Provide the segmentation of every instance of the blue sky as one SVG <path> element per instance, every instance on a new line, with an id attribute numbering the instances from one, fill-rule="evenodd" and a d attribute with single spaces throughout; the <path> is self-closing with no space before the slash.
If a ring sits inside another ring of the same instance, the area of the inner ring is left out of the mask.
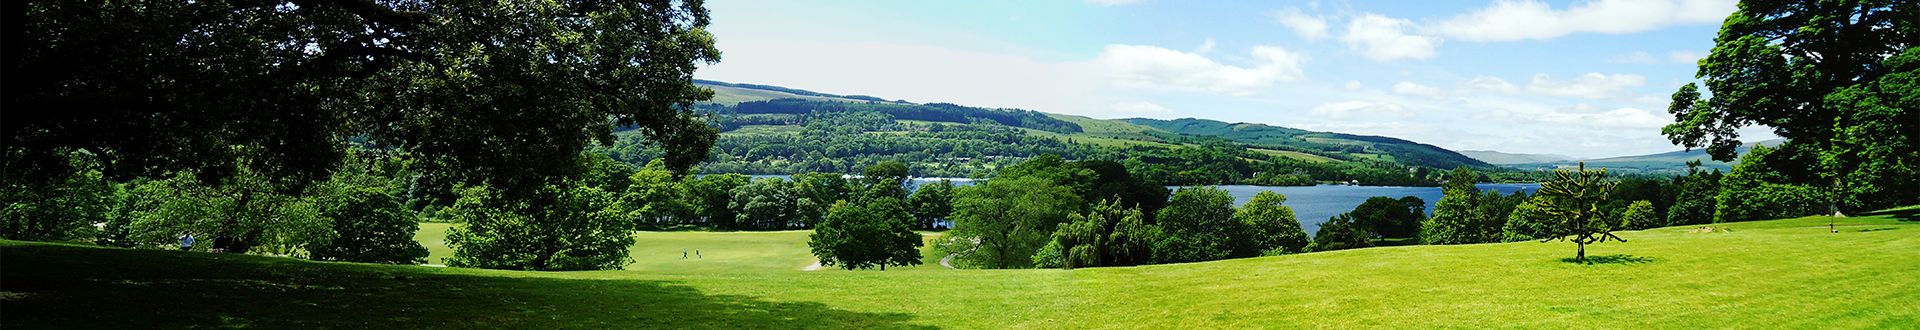
<path id="1" fill-rule="evenodd" d="M 702 68 L 697 77 L 914 101 L 1018 108 L 1105 118 L 1201 118 L 1403 138 L 1457 150 L 1488 150 L 1598 157 L 1653 153 L 1678 149 L 1657 132 L 1672 119 L 1665 111 L 1668 95 L 1694 77 L 1695 61 L 1709 51 L 1720 21 L 1735 8 L 1731 0 L 1469 1 L 1178 1 L 1156 0 L 1026 1 L 715 1 L 708 2 L 722 62 Z M 1747 140 L 1771 138 L 1762 128 L 1742 130 Z"/>

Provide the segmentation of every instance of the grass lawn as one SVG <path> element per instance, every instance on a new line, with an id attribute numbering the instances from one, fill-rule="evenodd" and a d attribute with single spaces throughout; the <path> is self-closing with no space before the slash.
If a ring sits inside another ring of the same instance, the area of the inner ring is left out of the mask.
<path id="1" fill-rule="evenodd" d="M 947 270 L 924 266 L 908 271 L 798 271 L 805 244 L 788 245 L 804 232 L 744 233 L 646 233 L 635 256 L 697 244 L 711 247 L 729 267 L 687 266 L 676 258 L 637 261 L 629 270 L 550 273 L 314 262 L 282 258 L 0 241 L 0 322 L 11 328 L 167 328 L 197 326 L 307 327 L 590 328 L 1245 328 L 1492 328 L 1920 328 L 1920 223 L 1878 216 L 1836 219 L 1841 233 L 1828 233 L 1826 217 L 1674 228 L 1619 233 L 1630 242 L 1590 246 L 1597 264 L 1569 264 L 1573 244 L 1529 242 L 1448 246 L 1400 246 L 1187 264 L 1070 270 Z M 735 256 L 737 249 L 774 249 Z"/>

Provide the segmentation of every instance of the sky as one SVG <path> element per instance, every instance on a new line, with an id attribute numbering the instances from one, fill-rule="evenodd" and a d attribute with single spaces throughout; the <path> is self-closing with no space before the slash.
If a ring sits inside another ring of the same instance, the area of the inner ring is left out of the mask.
<path id="1" fill-rule="evenodd" d="M 1485 150 L 1595 158 L 1680 150 L 1658 132 L 1674 119 L 1666 111 L 1671 93 L 1694 79 L 1697 60 L 1709 52 L 1721 21 L 1736 8 L 1733 0 L 1251 1 L 1092 0 L 1024 1 L 804 1 L 710 0 L 711 27 L 723 59 L 696 72 L 701 79 L 783 86 L 827 93 L 868 95 L 891 99 L 1022 109 L 1105 118 L 1198 118 L 1400 138 L 1456 150 Z M 1741 130 L 1747 141 L 1774 138 L 1763 126 Z"/>

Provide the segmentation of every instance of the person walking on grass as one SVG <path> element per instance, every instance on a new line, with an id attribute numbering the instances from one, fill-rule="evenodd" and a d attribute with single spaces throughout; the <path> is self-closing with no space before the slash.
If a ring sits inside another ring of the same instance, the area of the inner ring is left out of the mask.
<path id="1" fill-rule="evenodd" d="M 682 259 L 688 259 L 688 250 L 684 248 L 683 249 L 683 254 Z"/>
<path id="2" fill-rule="evenodd" d="M 181 251 L 187 251 L 191 249 L 195 242 L 194 236 L 190 233 L 186 233 L 182 232 L 184 233 L 179 237 L 181 241 L 179 247 Z"/>
<path id="3" fill-rule="evenodd" d="M 695 249 L 694 252 L 696 258 L 699 259 L 703 259 L 698 249 Z"/>

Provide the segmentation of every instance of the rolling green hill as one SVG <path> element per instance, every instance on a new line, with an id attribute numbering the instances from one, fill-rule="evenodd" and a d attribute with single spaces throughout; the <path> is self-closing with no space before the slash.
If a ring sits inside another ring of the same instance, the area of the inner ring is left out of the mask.
<path id="1" fill-rule="evenodd" d="M 735 261 L 741 266 L 577 272 L 527 272 L 319 262 L 273 257 L 0 241 L 0 316 L 8 328 L 173 328 L 196 327 L 316 328 L 1048 328 L 1733 328 L 1920 328 L 1920 244 L 1920 223 L 1877 216 L 1833 219 L 1820 217 L 1620 232 L 1627 242 L 1590 246 L 1598 264 L 1567 263 L 1574 246 L 1563 242 L 1389 247 L 1185 264 L 1067 270 L 806 271 L 790 268 L 792 252 L 806 249 L 778 233 L 657 233 L 648 239 L 690 245 L 764 246 L 776 250 Z M 1827 232 L 1829 220 L 1837 223 L 1838 233 Z"/>
<path id="2" fill-rule="evenodd" d="M 1311 153 L 1334 158 L 1387 158 L 1408 165 L 1447 169 L 1464 166 L 1489 168 L 1489 164 L 1446 149 L 1396 138 L 1313 131 L 1251 123 L 1229 123 L 1212 120 L 1187 118 L 1171 120 L 1164 120 L 1135 118 L 1125 120 L 1131 123 L 1150 127 L 1177 134 L 1218 137 L 1255 147 Z"/>
<path id="3" fill-rule="evenodd" d="M 1054 154 L 1073 159 L 1110 160 L 1126 164 L 1130 170 L 1166 184 L 1242 184 L 1297 185 L 1318 182 L 1355 182 L 1379 185 L 1432 185 L 1431 171 L 1468 165 L 1493 170 L 1493 166 L 1441 148 L 1394 138 L 1308 131 L 1256 124 L 1230 124 L 1207 120 L 1099 119 L 1018 109 L 983 108 L 941 103 L 920 104 L 872 97 L 836 95 L 783 87 L 699 80 L 700 84 L 717 92 L 713 101 L 696 105 L 696 110 L 708 114 L 722 131 L 712 155 L 700 170 L 709 173 L 784 174 L 807 172 L 853 173 L 870 164 L 889 159 L 909 162 L 915 175 L 960 177 L 979 176 L 1037 155 Z M 604 149 L 616 159 L 640 165 L 658 156 L 658 150 L 649 150 L 646 141 L 627 131 L 617 145 Z"/>

